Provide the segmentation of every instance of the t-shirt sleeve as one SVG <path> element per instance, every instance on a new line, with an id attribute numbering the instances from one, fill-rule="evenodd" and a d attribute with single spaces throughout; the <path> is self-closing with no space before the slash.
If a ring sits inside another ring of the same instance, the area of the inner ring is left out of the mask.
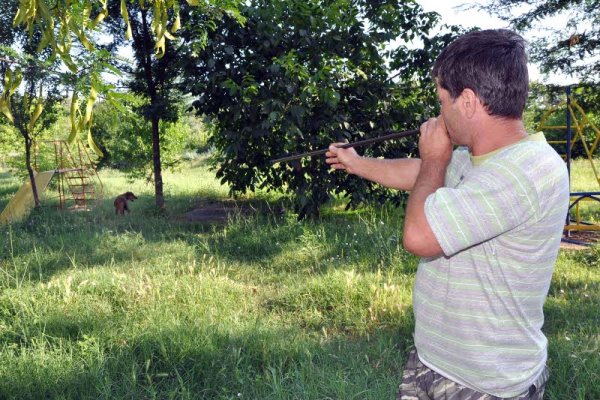
<path id="1" fill-rule="evenodd" d="M 524 173 L 510 163 L 489 162 L 482 166 L 472 169 L 456 187 L 442 187 L 426 198 L 425 207 L 426 218 L 445 255 L 450 256 L 462 250 L 483 242 L 516 228 L 537 214 L 539 209 L 538 196 L 534 185 Z"/>

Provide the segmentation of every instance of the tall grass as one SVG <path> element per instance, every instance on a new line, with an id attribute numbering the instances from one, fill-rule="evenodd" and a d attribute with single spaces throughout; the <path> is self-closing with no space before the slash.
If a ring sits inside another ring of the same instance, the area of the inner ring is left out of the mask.
<path id="1" fill-rule="evenodd" d="M 595 176 L 593 165 L 597 173 L 600 174 L 600 159 L 594 159 L 593 162 L 587 159 L 582 158 L 571 161 L 571 192 L 600 192 L 600 180 Z M 583 221 L 587 221 L 595 224 L 600 223 L 600 202 L 595 200 L 586 200 L 580 202 L 579 210 Z M 576 218 L 575 211 L 575 207 L 572 210 L 572 218 Z"/>
<path id="2" fill-rule="evenodd" d="M 346 212 L 332 204 L 318 221 L 297 222 L 292 213 L 269 212 L 281 207 L 261 207 L 255 215 L 233 215 L 227 224 L 190 223 L 181 216 L 206 199 L 224 199 L 228 192 L 201 163 L 165 177 L 168 213 L 160 216 L 153 212 L 152 187 L 140 182 L 130 183 L 116 171 L 104 171 L 102 175 L 108 194 L 91 212 L 61 212 L 49 205 L 18 224 L 0 228 L 0 398 L 15 399 L 169 399 L 392 399 L 396 390 L 414 326 L 411 302 L 412 285 L 418 260 L 401 249 L 402 209 L 383 208 Z M 600 356 L 599 351 L 600 295 L 599 248 L 581 252 L 561 252 L 546 307 L 545 331 L 549 337 L 552 377 L 547 392 L 547 399 L 600 399 Z M 131 189 L 141 198 L 131 205 L 132 213 L 115 217 L 111 197 Z M 0 208 L 21 184 L 6 173 L 0 175 Z M 285 199 L 257 195 L 237 202 L 285 203 Z"/>

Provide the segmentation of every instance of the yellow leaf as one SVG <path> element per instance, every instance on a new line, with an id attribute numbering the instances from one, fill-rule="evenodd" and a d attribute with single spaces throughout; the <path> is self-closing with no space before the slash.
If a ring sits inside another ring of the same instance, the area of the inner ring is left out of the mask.
<path id="1" fill-rule="evenodd" d="M 171 32 L 174 33 L 178 31 L 181 27 L 181 21 L 180 14 L 178 13 L 175 20 L 173 25 L 171 29 Z"/>
<path id="2" fill-rule="evenodd" d="M 103 153 L 97 145 L 93 139 L 91 132 L 91 128 L 89 131 L 88 129 L 88 143 L 90 147 L 99 157 L 103 157 Z"/>
<path id="3" fill-rule="evenodd" d="M 79 131 L 77 123 L 77 117 L 79 113 L 80 115 L 78 104 L 78 93 L 74 92 L 71 103 L 70 112 L 71 128 L 71 132 L 68 138 L 68 142 L 71 143 L 74 141 Z"/>
<path id="4" fill-rule="evenodd" d="M 48 21 L 53 20 L 53 18 L 50 11 L 46 5 L 44 1 L 40 1 L 37 3 L 39 6 L 39 12 L 41 16 L 44 21 Z"/>
<path id="5" fill-rule="evenodd" d="M 19 25 L 23 22 L 25 15 L 26 14 L 22 12 L 21 7 L 19 7 L 15 16 L 13 20 L 13 26 L 15 27 Z"/>
<path id="6" fill-rule="evenodd" d="M 361 68 L 356 68 L 356 70 L 355 71 L 357 75 L 366 80 L 368 77 L 365 72 L 360 69 Z"/>
<path id="7" fill-rule="evenodd" d="M 86 3 L 83 10 L 83 14 L 82 23 L 81 21 L 82 30 L 85 30 L 90 20 L 90 19 L 92 8 L 90 3 Z"/>
<path id="8" fill-rule="evenodd" d="M 71 72 L 76 73 L 78 72 L 78 69 L 76 65 L 69 54 L 65 52 L 66 53 L 59 52 L 60 57 L 64 64 L 68 67 Z"/>
<path id="9" fill-rule="evenodd" d="M 106 17 L 107 16 L 107 12 L 103 11 L 99 13 L 91 24 L 90 26 L 90 30 L 94 30 Z"/>
<path id="10" fill-rule="evenodd" d="M 124 20 L 127 26 L 127 30 L 125 36 L 126 40 L 130 40 L 132 37 L 132 31 L 128 13 L 126 5 L 126 0 L 121 0 L 121 13 Z"/>
<path id="11" fill-rule="evenodd" d="M 90 25 L 89 30 L 93 30 L 108 16 L 107 0 L 99 0 L 102 6 L 102 9 Z"/>
<path id="12" fill-rule="evenodd" d="M 77 36 L 82 44 L 87 50 L 91 51 L 95 50 L 93 46 L 89 41 L 82 30 L 79 29 L 74 20 L 70 20 L 69 25 L 71 29 Z"/>
<path id="13" fill-rule="evenodd" d="M 157 58 L 161 58 L 164 56 L 165 52 L 166 43 L 165 40 L 165 36 L 163 35 L 162 37 L 158 39 L 155 46 L 156 52 L 156 56 Z"/>
<path id="14" fill-rule="evenodd" d="M 86 112 L 83 121 L 83 126 L 86 127 L 91 123 L 93 108 L 97 98 L 98 93 L 93 83 L 92 85 L 86 107 Z"/>
<path id="15" fill-rule="evenodd" d="M 170 40 L 176 40 L 176 36 L 175 38 L 171 33 L 168 32 L 170 31 L 164 31 L 164 33 L 163 33 L 166 38 Z"/>
<path id="16" fill-rule="evenodd" d="M 78 31 L 77 33 L 80 40 L 83 45 L 87 50 L 92 51 L 94 50 L 94 48 L 82 31 Z"/>
<path id="17" fill-rule="evenodd" d="M 5 72 L 4 83 L 5 96 L 8 101 L 13 94 L 14 94 L 20 85 L 22 81 L 23 76 L 21 71 L 17 69 L 14 73 L 10 68 Z"/>
<path id="18" fill-rule="evenodd" d="M 1 99 L 0 97 L 0 110 L 11 123 L 14 123 L 14 118 L 10 109 L 10 105 L 9 100 L 2 97 Z"/>
<path id="19" fill-rule="evenodd" d="M 28 126 L 28 130 L 31 134 L 32 133 L 36 123 L 41 115 L 42 113 L 44 108 L 42 99 L 40 98 L 41 99 L 37 99 L 37 103 L 33 113 L 32 112 Z"/>

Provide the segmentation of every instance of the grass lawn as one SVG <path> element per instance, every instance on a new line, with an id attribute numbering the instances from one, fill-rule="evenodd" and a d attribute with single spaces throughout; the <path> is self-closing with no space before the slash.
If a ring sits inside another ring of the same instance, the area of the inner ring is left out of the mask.
<path id="1" fill-rule="evenodd" d="M 168 214 L 160 217 L 153 212 L 153 189 L 143 183 L 130 184 L 119 172 L 105 171 L 101 174 L 107 194 L 91 212 L 60 212 L 48 206 L 17 225 L 0 227 L 0 399 L 393 399 L 407 352 L 413 341 L 412 286 L 418 260 L 401 249 L 402 209 L 384 208 L 345 212 L 342 207 L 330 206 L 318 221 L 297 222 L 291 212 L 263 212 L 249 216 L 234 216 L 228 223 L 214 225 L 185 222 L 180 216 L 206 199 L 225 199 L 228 194 L 201 162 L 165 177 Z M 545 309 L 551 376 L 545 399 L 600 399 L 600 246 L 584 251 L 561 251 Z M 112 196 L 130 190 L 140 197 L 129 216 L 114 216 Z M 0 210 L 22 183 L 5 171 L 0 174 Z M 286 201 L 265 195 L 239 200 L 278 204 Z M 599 220 L 593 209 L 587 215 Z"/>

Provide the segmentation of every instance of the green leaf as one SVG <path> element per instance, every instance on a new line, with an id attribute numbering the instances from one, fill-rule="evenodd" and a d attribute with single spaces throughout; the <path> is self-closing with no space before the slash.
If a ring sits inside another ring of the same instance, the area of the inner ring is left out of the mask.
<path id="1" fill-rule="evenodd" d="M 124 75 L 123 74 L 122 71 L 117 68 L 109 63 L 101 62 L 101 65 L 112 72 L 116 75 L 120 77 Z"/>
<path id="2" fill-rule="evenodd" d="M 273 123 L 277 121 L 279 119 L 280 113 L 276 111 L 271 111 L 273 112 L 270 112 L 268 117 L 269 121 L 269 122 Z"/>
<path id="3" fill-rule="evenodd" d="M 113 92 L 112 92 L 108 94 L 106 98 L 110 103 L 112 105 L 118 110 L 123 113 L 126 113 L 130 111 L 122 104 L 122 103 L 117 96 L 115 96 Z"/>

